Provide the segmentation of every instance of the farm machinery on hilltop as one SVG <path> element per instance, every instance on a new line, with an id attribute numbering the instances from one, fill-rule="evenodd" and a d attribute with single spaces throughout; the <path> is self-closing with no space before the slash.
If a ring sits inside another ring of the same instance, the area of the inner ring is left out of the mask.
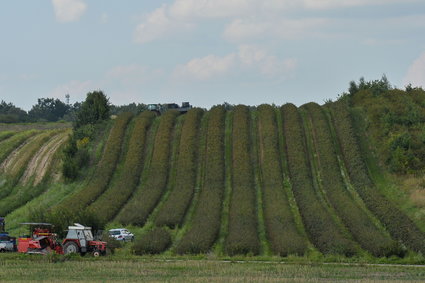
<path id="1" fill-rule="evenodd" d="M 190 102 L 182 102 L 182 106 L 179 106 L 179 105 L 175 103 L 159 104 L 148 104 L 147 109 L 150 111 L 154 112 L 158 115 L 162 115 L 164 113 L 169 110 L 176 110 L 181 113 L 183 114 L 190 110 L 192 107 L 193 106 L 188 103 Z"/>
<path id="2" fill-rule="evenodd" d="M 106 242 L 100 241 L 95 241 L 92 234 L 91 227 L 87 227 L 77 223 L 73 226 L 69 226 L 66 238 L 60 243 L 57 238 L 57 234 L 52 232 L 53 225 L 49 223 L 21 223 L 24 225 L 29 225 L 31 233 L 30 235 L 23 236 L 18 239 L 18 252 L 30 254 L 48 254 L 54 252 L 58 254 L 70 254 L 75 253 L 83 255 L 90 253 L 95 257 L 106 254 Z"/>
<path id="3" fill-rule="evenodd" d="M 8 232 L 5 231 L 5 221 L 4 217 L 0 217 L 0 252 L 11 252 L 16 251 L 16 238 L 14 237 L 9 236 Z"/>

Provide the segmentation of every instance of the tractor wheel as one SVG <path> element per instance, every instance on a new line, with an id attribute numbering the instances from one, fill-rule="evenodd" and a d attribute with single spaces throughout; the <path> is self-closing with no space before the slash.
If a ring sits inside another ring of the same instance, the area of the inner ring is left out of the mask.
<path id="1" fill-rule="evenodd" d="M 79 253 L 79 249 L 78 245 L 74 242 L 67 242 L 64 246 L 63 248 L 64 254 Z"/>
<path id="2" fill-rule="evenodd" d="M 96 251 L 93 251 L 93 256 L 95 257 L 99 257 L 101 254 L 102 253 L 98 250 L 94 250 Z"/>

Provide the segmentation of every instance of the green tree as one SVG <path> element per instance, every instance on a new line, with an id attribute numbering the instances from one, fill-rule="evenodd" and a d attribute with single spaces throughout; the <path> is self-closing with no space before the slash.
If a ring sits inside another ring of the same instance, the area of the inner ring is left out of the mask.
<path id="1" fill-rule="evenodd" d="M 78 112 L 77 113 L 76 128 L 89 124 L 94 124 L 102 120 L 108 119 L 110 110 L 110 105 L 109 100 L 106 96 L 102 91 L 95 91 L 88 93 L 86 99 L 82 104 Z"/>
<path id="2" fill-rule="evenodd" d="M 1 100 L 0 105 L 0 122 L 5 123 L 12 123 L 23 122 L 27 121 L 28 117 L 27 112 L 15 106 L 14 104 L 10 103 L 6 103 L 5 101 Z"/>
<path id="3" fill-rule="evenodd" d="M 51 121 L 49 122 L 57 121 L 63 118 L 70 110 L 70 106 L 66 104 L 58 99 L 48 98 L 39 98 L 37 104 L 32 107 L 32 108 L 28 113 L 32 121 Z"/>
<path id="4" fill-rule="evenodd" d="M 70 106 L 70 111 L 67 119 L 74 120 L 74 131 L 67 145 L 64 150 L 62 172 L 67 181 L 73 181 L 78 177 L 80 170 L 88 164 L 90 157 L 87 148 L 87 144 L 92 138 L 92 136 L 95 131 L 95 124 L 109 118 L 110 107 L 108 98 L 104 95 L 102 91 L 94 91 L 87 94 L 86 100 L 82 104 L 76 103 L 72 106 Z"/>

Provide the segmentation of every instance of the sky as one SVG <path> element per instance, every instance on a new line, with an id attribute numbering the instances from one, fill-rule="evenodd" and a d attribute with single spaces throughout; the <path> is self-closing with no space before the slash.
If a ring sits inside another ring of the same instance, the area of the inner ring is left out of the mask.
<path id="1" fill-rule="evenodd" d="M 147 0 L 0 0 L 0 99 L 27 110 L 41 98 L 58 98 L 65 102 L 65 95 L 70 94 L 70 103 L 84 100 L 88 92 L 101 89 L 115 105 L 133 103 L 165 103 L 189 101 L 193 105 L 206 108 L 222 103 L 256 105 L 265 103 L 281 105 L 289 102 L 298 105 L 313 101 L 321 104 L 330 99 L 334 100 L 348 88 L 350 81 L 363 77 L 367 80 L 380 79 L 384 73 L 394 86 L 402 89 L 408 84 L 425 87 L 425 0 L 420 0 Z"/>

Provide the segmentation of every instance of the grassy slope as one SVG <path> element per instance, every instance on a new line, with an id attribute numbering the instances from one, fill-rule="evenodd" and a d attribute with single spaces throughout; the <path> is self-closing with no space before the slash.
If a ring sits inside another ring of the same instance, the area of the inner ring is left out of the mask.
<path id="1" fill-rule="evenodd" d="M 274 253 L 284 256 L 291 254 L 297 254 L 301 255 L 305 253 L 307 246 L 307 240 L 299 232 L 296 225 L 293 213 L 283 187 L 283 178 L 278 137 L 277 124 L 274 108 L 268 105 L 261 105 L 258 110 L 259 154 L 259 158 L 261 178 L 261 186 L 263 194 L 263 203 L 267 235 Z"/>
<path id="2" fill-rule="evenodd" d="M 217 107 L 210 111 L 208 119 L 208 126 L 204 125 L 204 134 L 202 135 L 203 141 L 203 145 L 200 149 L 201 173 L 200 184 L 199 197 L 194 205 L 192 205 L 194 210 L 191 221 L 186 228 L 186 232 L 177 245 L 176 250 L 179 253 L 207 253 L 216 239 L 219 231 L 220 223 L 220 216 L 224 185 L 224 126 L 225 112 L 222 107 Z M 205 221 L 204 215 L 208 215 L 208 221 Z"/>
<path id="3" fill-rule="evenodd" d="M 45 175 L 53 178 L 45 178 L 42 183 L 47 182 L 41 187 L 45 187 L 45 191 L 22 206 L 6 216 L 7 227 L 11 234 L 17 236 L 23 232 L 22 227 L 19 223 L 31 221 L 44 221 L 44 217 L 43 214 L 50 208 L 56 205 L 65 199 L 70 195 L 83 189 L 91 178 L 101 157 L 101 154 L 95 154 L 101 152 L 110 129 L 111 123 L 105 125 L 102 129 L 98 131 L 91 146 L 93 152 L 92 157 L 91 166 L 82 172 L 83 174 L 77 181 L 71 184 L 64 184 L 62 180 L 57 175 L 61 173 L 62 164 L 60 148 L 55 154 L 55 156 L 50 165 L 49 171 L 51 171 Z"/>
<path id="4" fill-rule="evenodd" d="M 201 109 L 191 109 L 186 115 L 185 120 L 182 126 L 179 148 L 179 155 L 176 166 L 175 183 L 167 199 L 164 203 L 156 218 L 155 222 L 157 226 L 167 226 L 171 228 L 181 225 L 190 203 L 191 203 L 195 191 L 198 156 L 199 132 L 200 124 L 203 112 Z"/>
<path id="5" fill-rule="evenodd" d="M 225 248 L 228 254 L 249 254 L 247 253 L 258 254 L 260 251 L 260 243 L 258 235 L 258 226 L 256 206 L 256 194 L 254 168 L 251 159 L 253 141 L 250 132 L 252 120 L 250 116 L 250 112 L 247 106 L 237 105 L 234 111 L 232 138 L 232 165 L 233 169 L 232 180 L 232 191 L 230 203 L 228 233 L 225 244 Z"/>
<path id="6" fill-rule="evenodd" d="M 307 105 L 313 125 L 313 130 L 315 155 L 317 159 L 319 173 L 321 176 L 321 185 L 325 196 L 329 203 L 334 207 L 336 212 L 355 240 L 366 250 L 377 256 L 388 256 L 399 251 L 398 249 L 392 250 L 396 245 L 386 234 L 382 233 L 369 217 L 356 203 L 351 197 L 346 187 L 341 174 L 341 170 L 336 151 L 337 147 L 333 139 L 327 119 L 323 110 L 319 105 L 312 103 Z"/>
<path id="7" fill-rule="evenodd" d="M 81 211 L 96 200 L 107 188 L 112 178 L 121 154 L 123 146 L 125 133 L 128 124 L 132 118 L 132 113 L 122 113 L 116 120 L 109 134 L 102 157 L 98 164 L 96 171 L 88 183 L 85 189 L 74 194 L 54 208 L 54 213 L 58 215 L 60 214 L 64 214 L 68 217 L 73 217 L 77 213 Z"/>
<path id="8" fill-rule="evenodd" d="M 151 213 L 157 205 L 166 188 L 168 180 L 169 163 L 172 144 L 171 143 L 172 135 L 177 115 L 176 113 L 170 111 L 162 117 L 155 137 L 155 141 L 149 171 L 146 177 L 146 181 L 141 183 L 141 188 L 136 191 L 131 198 L 119 213 L 115 220 L 123 224 L 133 224 L 143 226 Z M 142 178 L 144 175 L 142 172 Z"/>
<path id="9" fill-rule="evenodd" d="M 81 185 L 88 180 L 86 179 L 70 185 L 56 184 L 45 187 L 46 192 L 35 199 L 20 209 L 13 211 L 8 217 L 14 231 L 18 219 L 24 220 L 25 216 L 37 209 L 43 205 L 50 206 L 67 195 L 75 191 L 79 191 L 85 186 Z M 224 193 L 224 198 L 222 210 L 221 229 L 218 241 L 214 248 L 214 252 L 219 255 L 223 253 L 225 240 L 228 234 L 230 200 L 233 193 L 231 183 L 235 170 L 228 165 L 232 165 L 232 152 L 231 145 L 233 137 L 228 133 L 232 128 L 232 118 L 226 121 L 227 127 L 222 128 L 227 131 L 225 148 L 226 172 L 226 189 Z M 267 256 L 269 243 L 265 240 L 263 222 L 262 224 L 263 217 L 262 210 L 258 208 L 264 205 L 264 196 L 262 193 L 261 179 L 267 173 L 259 171 L 262 169 L 255 163 L 252 168 L 253 172 L 253 183 L 256 193 L 256 205 L 255 212 L 259 226 L 257 226 L 257 233 L 260 237 L 261 243 L 260 253 Z M 299 214 L 302 210 L 298 208 L 299 204 L 295 200 L 290 187 L 294 190 L 292 181 L 285 174 L 288 170 L 286 162 L 286 158 L 282 157 L 282 168 L 283 184 L 291 204 L 292 214 L 294 214 L 296 223 L 299 230 L 304 233 L 304 226 L 306 224 L 301 222 L 301 218 Z M 154 209 L 154 212 L 147 222 L 149 227 L 145 227 L 141 229 L 137 229 L 139 235 L 149 231 L 153 226 L 153 222 L 160 208 L 169 196 L 170 189 L 173 185 L 176 170 L 175 163 L 179 154 L 169 159 L 173 160 L 168 169 L 168 177 L 169 181 L 163 195 Z M 388 182 L 388 177 L 382 174 L 381 168 L 371 161 L 367 163 L 378 188 L 393 197 L 398 188 L 392 186 L 390 193 L 387 186 Z M 261 137 L 251 132 L 256 128 L 251 125 L 249 137 L 253 145 L 257 147 L 261 144 Z M 190 226 L 183 229 L 172 230 L 173 240 L 180 239 L 183 235 L 184 229 L 188 229 Z M 141 179 L 143 184 L 143 177 L 146 180 L 150 166 L 149 155 L 147 158 L 148 162 L 144 166 Z M 285 147 L 286 139 L 283 135 L 279 135 L 279 148 Z M 256 123 L 257 116 L 255 115 L 256 110 L 250 110 L 250 119 L 253 119 L 251 123 Z M 257 149 L 251 149 L 250 158 L 251 162 L 255 156 L 257 159 Z M 341 227 L 342 223 L 338 218 L 334 210 L 330 210 L 334 215 L 333 216 Z M 277 121 L 278 125 L 282 125 L 281 113 L 278 111 Z M 125 159 L 121 159 L 117 168 L 121 171 Z M 148 145 L 145 151 L 150 147 L 154 146 L 151 137 L 151 141 L 147 141 Z M 412 215 L 416 210 L 410 206 L 408 215 Z M 92 152 L 95 154 L 103 151 L 98 149 L 93 148 Z M 419 223 L 419 227 L 424 225 L 417 221 L 424 218 L 417 217 L 415 220 Z M 14 137 L 14 135 L 3 140 L 5 142 Z M 176 142 L 173 140 L 172 148 L 176 148 Z M 233 116 L 233 111 L 228 113 L 229 117 Z M 320 173 L 316 182 L 320 182 Z M 192 210 L 197 204 L 191 204 Z M 194 201 L 199 200 L 195 197 Z M 344 233 L 348 233 L 346 229 Z M 109 224 L 108 227 L 113 227 Z M 100 149 L 102 144 L 100 142 Z"/>
<path id="10" fill-rule="evenodd" d="M 134 127 L 129 127 L 127 150 L 123 150 L 123 157 L 121 163 L 118 167 L 115 174 L 116 177 L 111 181 L 111 184 L 107 190 L 93 203 L 88 208 L 89 212 L 94 214 L 101 223 L 105 224 L 112 219 L 127 201 L 135 189 L 137 187 L 144 161 L 143 154 L 146 142 L 146 136 L 154 115 L 148 112 L 145 112 L 134 119 Z"/>

